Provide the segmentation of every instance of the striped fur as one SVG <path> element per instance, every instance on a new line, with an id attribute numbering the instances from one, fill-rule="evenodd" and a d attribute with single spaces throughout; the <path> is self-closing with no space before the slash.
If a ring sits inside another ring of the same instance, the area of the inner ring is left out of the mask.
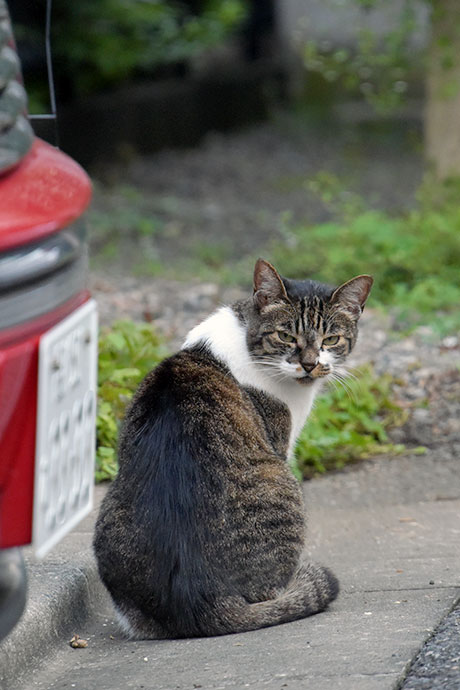
<path id="1" fill-rule="evenodd" d="M 302 561 L 305 525 L 301 491 L 286 462 L 320 384 L 346 356 L 356 340 L 356 323 L 370 284 L 365 276 L 335 290 L 309 281 L 301 283 L 282 279 L 269 263 L 258 260 L 255 270 L 253 298 L 220 310 L 190 332 L 183 349 L 163 362 L 143 380 L 130 406 L 120 438 L 118 474 L 103 502 L 96 527 L 94 544 L 100 574 L 113 599 L 123 631 L 130 638 L 161 638 L 215 635 L 251 630 L 305 617 L 323 610 L 338 594 L 337 580 L 327 569 Z"/>

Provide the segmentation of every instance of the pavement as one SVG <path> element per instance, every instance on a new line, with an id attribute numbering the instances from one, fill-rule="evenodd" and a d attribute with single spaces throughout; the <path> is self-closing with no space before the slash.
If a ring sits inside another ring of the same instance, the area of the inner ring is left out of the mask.
<path id="1" fill-rule="evenodd" d="M 21 622 L 0 646 L 0 690 L 115 690 L 129 688 L 164 690 L 266 688 L 296 690 L 384 690 L 397 689 L 458 690 L 460 686 L 460 609 L 456 609 L 460 596 L 460 474 L 454 448 L 442 446 L 437 453 L 371 460 L 351 470 L 304 483 L 309 526 L 308 550 L 313 559 L 331 567 L 341 582 L 341 595 L 326 612 L 301 621 L 243 634 L 188 640 L 130 642 L 123 639 L 114 622 L 110 601 L 99 581 L 91 551 L 92 531 L 98 504 L 105 489 L 97 486 L 95 510 L 42 561 L 36 564 L 28 553 L 29 592 L 28 605 Z M 75 633 L 89 642 L 86 648 L 74 649 L 68 644 Z"/>

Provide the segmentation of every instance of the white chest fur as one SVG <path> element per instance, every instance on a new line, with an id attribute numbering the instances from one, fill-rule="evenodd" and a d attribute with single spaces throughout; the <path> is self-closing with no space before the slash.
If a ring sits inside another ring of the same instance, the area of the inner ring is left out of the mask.
<path id="1" fill-rule="evenodd" d="M 193 346 L 200 342 L 205 342 L 214 356 L 224 362 L 234 376 L 241 385 L 250 386 L 265 392 L 281 400 L 288 406 L 291 416 L 291 430 L 288 451 L 288 458 L 292 456 L 297 438 L 311 410 L 314 399 L 321 385 L 318 381 L 306 387 L 293 380 L 276 380 L 253 362 L 249 354 L 246 343 L 246 336 L 244 328 L 233 311 L 230 307 L 222 307 L 200 324 L 190 331 L 183 346 L 185 348 Z"/>

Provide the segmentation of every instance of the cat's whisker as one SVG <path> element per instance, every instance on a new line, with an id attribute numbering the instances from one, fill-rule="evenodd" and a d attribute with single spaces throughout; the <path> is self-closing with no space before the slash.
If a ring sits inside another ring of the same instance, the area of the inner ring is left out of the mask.
<path id="1" fill-rule="evenodd" d="M 359 380 L 361 373 L 358 367 L 350 367 L 346 364 L 342 364 L 337 367 L 337 371 L 347 377 L 351 378 L 355 380 Z"/>
<path id="2" fill-rule="evenodd" d="M 350 387 L 349 383 L 346 378 L 335 372 L 331 375 L 330 381 L 341 385 L 344 389 L 351 400 L 356 401 L 356 392 Z"/>
<path id="3" fill-rule="evenodd" d="M 278 362 L 269 361 L 261 360 L 252 360 L 257 365 L 268 367 L 272 367 L 275 371 L 264 371 L 264 375 L 268 378 L 281 381 L 287 380 L 291 380 L 292 378 L 284 372 L 280 370 L 280 366 Z"/>
<path id="4" fill-rule="evenodd" d="M 290 377 L 286 374 L 283 372 L 279 371 L 277 372 L 271 372 L 269 373 L 265 372 L 265 376 L 266 376 L 271 379 L 280 381 L 291 380 L 292 377 Z"/>
<path id="5" fill-rule="evenodd" d="M 358 380 L 359 378 L 348 366 L 344 364 L 340 364 L 334 368 L 334 373 L 348 379 L 349 378 L 354 380 Z"/>
<path id="6" fill-rule="evenodd" d="M 356 381 L 359 380 L 359 377 L 354 374 L 346 369 L 345 369 L 342 371 L 339 370 L 339 372 L 344 378 L 351 379 Z"/>
<path id="7" fill-rule="evenodd" d="M 334 387 L 335 390 L 339 390 L 339 386 L 337 381 L 333 378 L 329 378 L 327 382 L 329 384 Z"/>
<path id="8" fill-rule="evenodd" d="M 348 381 L 349 377 L 350 378 L 347 372 L 343 372 L 339 370 L 334 370 L 332 374 L 334 377 L 343 381 Z"/>
<path id="9" fill-rule="evenodd" d="M 279 362 L 270 360 L 258 359 L 260 360 L 252 359 L 253 363 L 262 365 L 275 367 L 279 367 Z"/>

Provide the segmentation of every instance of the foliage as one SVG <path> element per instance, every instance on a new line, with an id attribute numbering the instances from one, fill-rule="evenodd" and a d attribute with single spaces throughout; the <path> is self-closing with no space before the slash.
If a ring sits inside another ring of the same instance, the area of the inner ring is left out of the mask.
<path id="1" fill-rule="evenodd" d="M 346 464 L 381 452 L 398 453 L 403 447 L 390 444 L 386 432 L 387 427 L 401 424 L 405 419 L 405 414 L 391 399 L 391 376 L 376 377 L 368 366 L 359 372 L 359 378 L 354 377 L 347 382 L 345 388 L 341 386 L 319 397 L 312 414 L 298 444 L 296 473 L 300 476 L 309 477 L 316 473 L 339 468 Z M 112 328 L 102 331 L 99 342 L 98 408 L 97 427 L 96 481 L 113 480 L 117 472 L 116 450 L 120 424 L 124 416 L 126 407 L 138 385 L 145 375 L 167 355 L 165 346 L 151 325 L 122 321 L 114 324 Z"/>
<path id="2" fill-rule="evenodd" d="M 167 355 L 165 345 L 150 324 L 138 324 L 128 321 L 121 321 L 114 324 L 112 328 L 101 332 L 99 343 L 98 408 L 96 427 L 97 433 L 96 480 L 101 481 L 114 478 L 117 471 L 116 450 L 119 426 L 124 416 L 126 406 L 140 382 L 148 372 Z"/>
<path id="3" fill-rule="evenodd" d="M 340 2 L 340 7 L 347 5 L 351 8 L 362 10 L 357 14 L 357 44 L 355 48 L 344 46 L 334 47 L 323 41 L 309 40 L 302 46 L 302 53 L 305 66 L 308 70 L 320 73 L 328 82 L 340 82 L 346 90 L 361 93 L 368 102 L 379 112 L 387 112 L 401 104 L 407 91 L 409 77 L 416 63 L 414 59 L 414 46 L 411 40 L 416 28 L 415 9 L 421 0 L 403 0 L 394 27 L 379 35 L 369 27 L 368 18 L 372 11 L 387 4 L 386 0 L 346 0 Z M 424 0 L 430 4 L 432 0 Z"/>
<path id="4" fill-rule="evenodd" d="M 381 211 L 365 210 L 365 203 L 359 204 L 355 195 L 346 196 L 333 176 L 324 173 L 311 184 L 341 219 L 311 227 L 304 225 L 283 227 L 284 242 L 273 247 L 272 259 L 281 272 L 292 277 L 309 277 L 333 284 L 339 284 L 360 273 L 374 274 L 375 282 L 372 292 L 372 304 L 395 308 L 402 328 L 408 328 L 428 322 L 443 334 L 460 326 L 460 284 L 458 278 L 458 267 L 460 263 L 460 208 L 459 203 L 460 181 L 451 180 L 441 188 L 428 181 L 420 189 L 418 207 L 403 216 L 394 217 Z"/>
<path id="5" fill-rule="evenodd" d="M 202 11 L 198 14 L 191 13 L 186 2 L 163 0 L 80 0 L 76 2 L 59 3 L 53 10 L 52 39 L 55 75 L 60 88 L 60 94 L 86 94 L 121 83 L 133 77 L 145 74 L 150 75 L 159 67 L 183 62 L 222 42 L 242 21 L 245 16 L 245 3 L 241 0 L 205 0 L 201 3 Z M 16 30 L 22 38 L 37 42 L 38 29 L 19 25 Z M 29 91 L 37 88 L 32 84 Z"/>
<path id="6" fill-rule="evenodd" d="M 185 5 L 163 0 L 153 1 L 99 0 L 95 2 L 88 0 L 63 5 L 55 20 L 55 42 L 56 58 L 67 60 L 70 75 L 75 73 L 79 92 L 87 92 L 128 79 L 138 71 L 147 72 L 161 65 L 183 61 L 222 41 L 227 34 L 243 17 L 242 3 L 237 0 L 224 0 L 208 2 L 202 14 L 198 16 L 189 13 Z"/>
<path id="7" fill-rule="evenodd" d="M 392 376 L 376 376 L 369 366 L 360 370 L 358 378 L 348 379 L 346 386 L 339 386 L 320 396 L 317 400 L 308 421 L 301 434 L 296 449 L 296 475 L 306 478 L 332 470 L 342 469 L 347 464 L 381 453 L 397 454 L 404 450 L 404 446 L 391 444 L 386 431 L 389 427 L 401 425 L 406 419 L 407 414 L 392 400 L 391 390 Z"/>

